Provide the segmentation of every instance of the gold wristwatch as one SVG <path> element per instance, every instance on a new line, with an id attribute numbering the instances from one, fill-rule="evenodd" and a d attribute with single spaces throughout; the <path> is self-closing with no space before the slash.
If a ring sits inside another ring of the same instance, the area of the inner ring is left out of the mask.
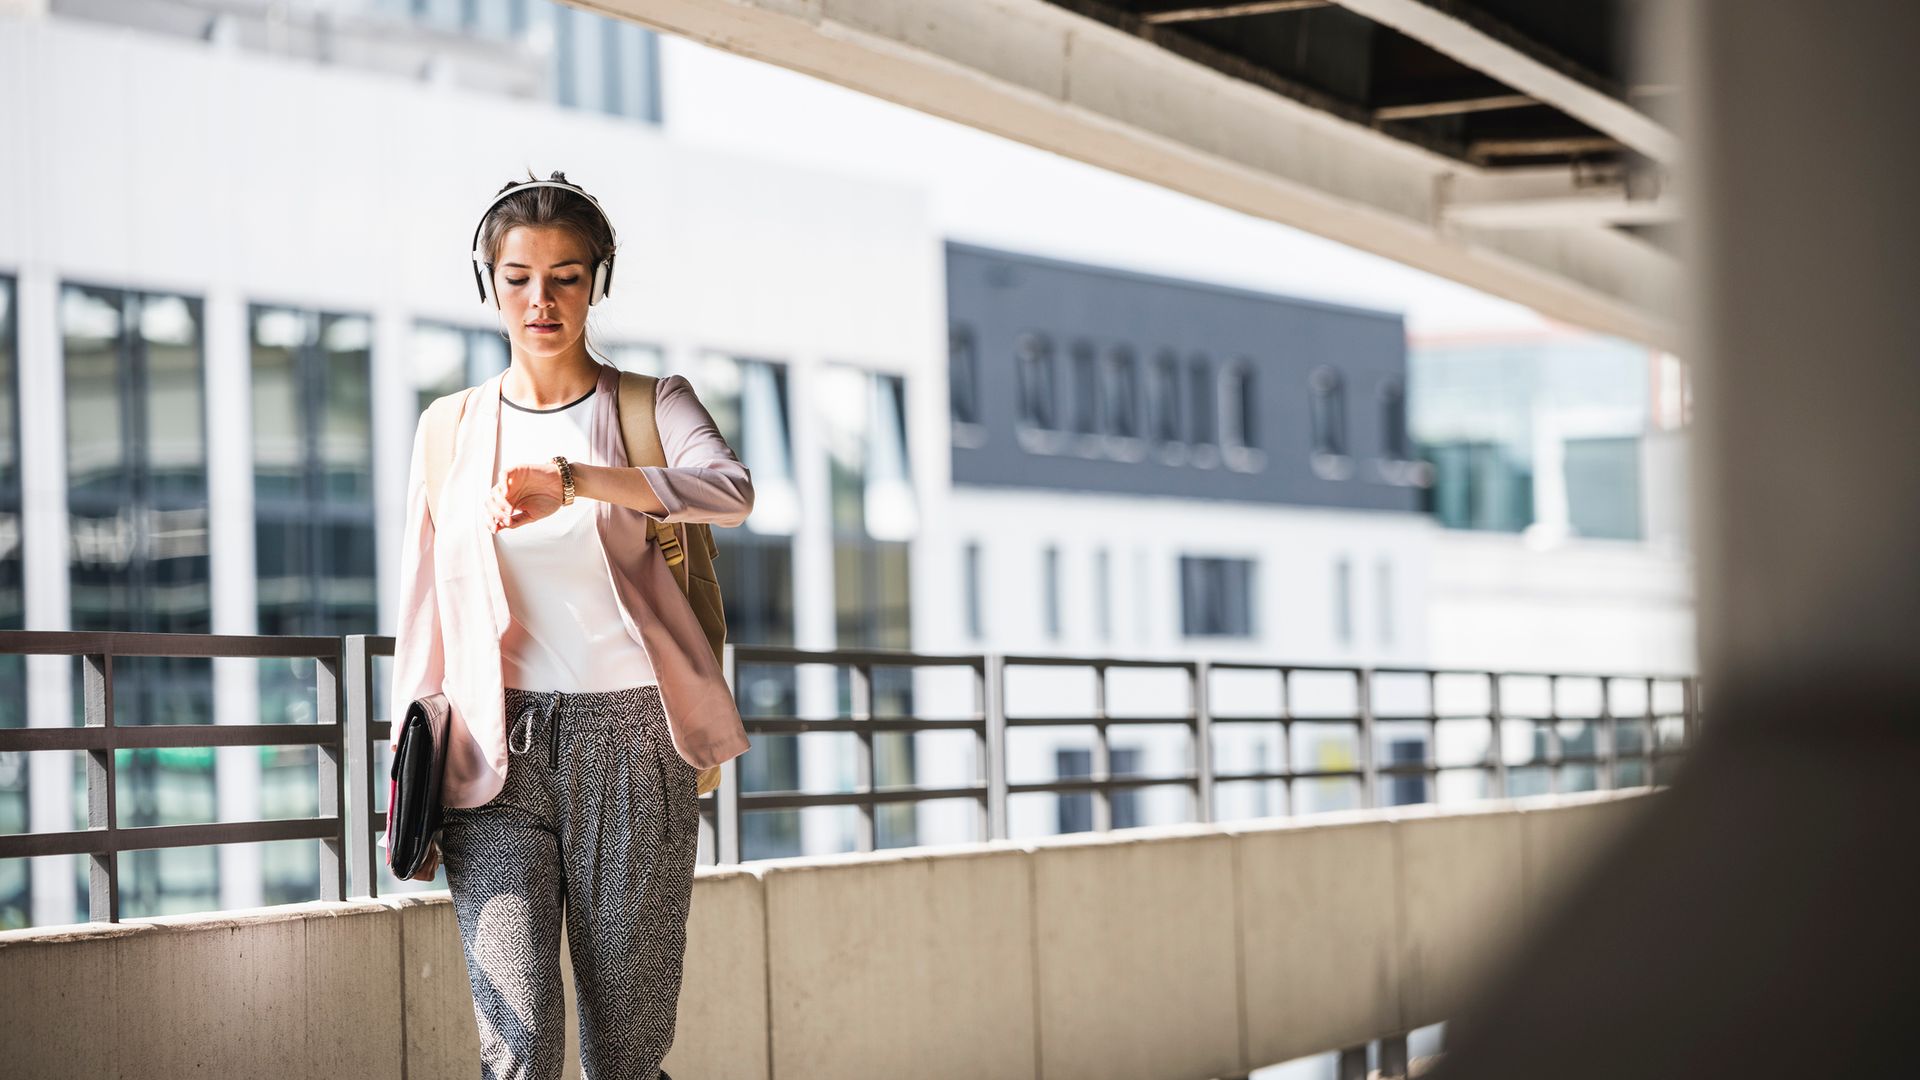
<path id="1" fill-rule="evenodd" d="M 562 506 L 571 505 L 575 498 L 575 488 L 571 465 L 564 456 L 556 455 L 552 459 L 558 466 L 560 471 L 563 489 Z"/>

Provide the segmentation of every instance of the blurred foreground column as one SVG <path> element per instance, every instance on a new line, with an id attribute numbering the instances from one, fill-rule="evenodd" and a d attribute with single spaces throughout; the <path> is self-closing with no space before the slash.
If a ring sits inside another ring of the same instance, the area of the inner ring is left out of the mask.
<path id="1" fill-rule="evenodd" d="M 1688 307 L 1696 375 L 1695 482 L 1705 734 L 1646 823 L 1596 866 L 1584 890 L 1470 1013 L 1451 1026 L 1442 1077 L 1871 1076 L 1910 1073 L 1920 973 L 1915 824 L 1920 814 L 1920 226 L 1920 5 L 1863 0 L 1817 4 L 1777 0 L 1697 0 L 1642 42 L 1683 43 L 1671 57 L 1687 93 L 1685 205 L 1693 295 Z"/>

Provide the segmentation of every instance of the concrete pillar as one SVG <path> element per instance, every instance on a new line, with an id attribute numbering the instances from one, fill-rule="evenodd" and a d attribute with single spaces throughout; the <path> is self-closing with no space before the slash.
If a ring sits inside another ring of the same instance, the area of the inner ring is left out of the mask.
<path id="1" fill-rule="evenodd" d="M 1699 9 L 1695 110 L 1688 138 L 1695 269 L 1696 443 L 1694 486 L 1699 528 L 1701 669 L 1710 682 L 1731 684 L 1758 675 L 1829 679 L 1920 671 L 1920 316 L 1920 202 L 1913 187 L 1920 156 L 1912 102 L 1920 99 L 1919 10 L 1912 5 L 1858 2 L 1835 5 L 1705 3 Z"/>
<path id="2" fill-rule="evenodd" d="M 1909 1071 L 1920 937 L 1913 932 L 1912 783 L 1920 771 L 1920 634 L 1920 254 L 1913 102 L 1920 101 L 1920 7 L 1860 0 L 1814 6 L 1782 0 L 1696 0 L 1684 5 L 1625 5 L 1660 20 L 1639 42 L 1678 62 L 1630 81 L 1675 81 L 1682 89 L 1690 353 L 1696 361 L 1694 496 L 1705 727 L 1669 792 L 1595 865 L 1584 889 L 1546 918 L 1520 966 L 1448 1028 L 1450 1048 L 1435 1077 L 1515 1078 L 1874 1075 Z"/>

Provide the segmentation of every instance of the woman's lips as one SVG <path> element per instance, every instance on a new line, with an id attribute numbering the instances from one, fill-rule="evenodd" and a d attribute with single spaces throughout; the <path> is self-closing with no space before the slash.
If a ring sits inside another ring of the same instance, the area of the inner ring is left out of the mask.
<path id="1" fill-rule="evenodd" d="M 557 332 L 560 328 L 560 324 L 554 323 L 550 324 L 530 323 L 526 326 L 530 332 L 538 334 L 548 334 Z"/>

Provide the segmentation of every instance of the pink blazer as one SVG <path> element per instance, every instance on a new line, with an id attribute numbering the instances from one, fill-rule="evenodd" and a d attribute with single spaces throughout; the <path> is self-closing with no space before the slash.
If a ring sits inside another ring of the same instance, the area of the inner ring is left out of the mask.
<path id="1" fill-rule="evenodd" d="M 423 454 L 425 426 L 418 423 L 412 452 L 400 579 L 401 594 L 388 714 L 397 733 L 410 701 L 439 690 L 449 699 L 451 718 L 441 801 L 447 806 L 473 807 L 491 800 L 503 787 L 508 761 L 501 641 L 512 621 L 483 502 L 492 485 L 498 440 L 503 372 L 478 386 L 461 420 L 441 495 L 438 525 L 428 516 Z M 656 516 L 603 500 L 594 505 L 609 578 L 629 633 L 644 649 L 654 668 L 676 751 L 690 764 L 701 769 L 733 759 L 750 746 L 734 699 L 699 621 L 646 528 L 648 518 L 735 527 L 748 517 L 755 499 L 749 471 L 736 457 L 684 376 L 675 374 L 656 383 L 656 422 L 668 466 L 641 468 L 667 512 Z M 616 414 L 619 370 L 602 363 L 592 407 L 591 438 L 601 462 L 626 468 L 628 461 Z"/>

